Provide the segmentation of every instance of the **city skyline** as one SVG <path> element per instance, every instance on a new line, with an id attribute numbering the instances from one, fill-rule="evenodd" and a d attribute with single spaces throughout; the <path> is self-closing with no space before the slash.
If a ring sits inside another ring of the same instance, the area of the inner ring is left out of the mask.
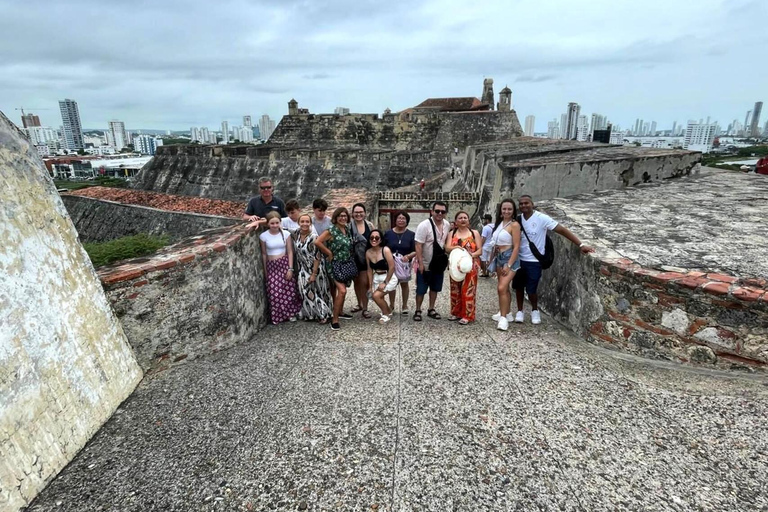
<path id="1" fill-rule="evenodd" d="M 345 1 L 320 4 L 252 2 L 235 0 L 212 12 L 207 4 L 167 2 L 153 5 L 153 17 L 174 20 L 164 31 L 156 30 L 143 11 L 128 4 L 76 0 L 63 4 L 7 3 L 0 7 L 0 39 L 5 49 L 0 69 L 0 109 L 10 116 L 19 106 L 40 116 L 44 125 L 57 126 L 49 111 L 61 97 L 78 99 L 83 127 L 101 127 L 114 117 L 130 128 L 186 130 L 190 126 L 217 126 L 224 120 L 237 125 L 244 111 L 279 119 L 287 112 L 287 101 L 292 98 L 313 112 L 331 112 L 340 104 L 355 112 L 400 111 L 431 97 L 481 96 L 480 78 L 492 77 L 498 90 L 507 84 L 513 90 L 513 106 L 521 116 L 536 115 L 538 133 L 570 101 L 578 100 L 583 112 L 603 112 L 621 126 L 629 126 L 638 115 L 657 120 L 660 128 L 692 118 L 711 116 L 725 125 L 738 112 L 746 112 L 763 94 L 761 84 L 768 83 L 768 70 L 753 63 L 761 61 L 761 32 L 747 28 L 752 20 L 766 19 L 768 8 L 764 2 L 705 0 L 692 10 L 687 3 L 650 1 L 639 7 L 600 0 L 584 5 L 554 1 L 545 5 L 492 2 L 476 12 L 466 12 L 458 2 L 420 1 L 390 5 Z M 120 39 L 131 40 L 132 52 L 98 42 Z M 728 69 L 744 69 L 744 79 L 735 79 Z M 31 38 L 29 25 L 47 37 Z M 738 44 L 720 44 L 731 39 L 738 33 Z M 514 16 L 515 30 L 509 31 L 510 16 Z M 488 17 L 489 11 L 508 14 Z M 74 20 L 62 25 L 58 19 Z"/>

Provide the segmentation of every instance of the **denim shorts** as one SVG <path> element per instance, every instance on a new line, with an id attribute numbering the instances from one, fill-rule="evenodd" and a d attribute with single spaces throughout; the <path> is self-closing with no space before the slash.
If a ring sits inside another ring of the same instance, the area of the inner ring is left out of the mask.
<path id="1" fill-rule="evenodd" d="M 416 272 L 416 294 L 422 296 L 426 294 L 428 290 L 435 292 L 441 292 L 442 290 L 444 278 L 444 272 L 439 272 L 426 271 L 424 272 Z"/>
<path id="2" fill-rule="evenodd" d="M 541 264 L 538 262 L 521 261 L 521 266 L 525 274 L 525 288 L 528 295 L 536 294 L 542 271 Z"/>
<path id="3" fill-rule="evenodd" d="M 508 263 L 511 257 L 513 250 L 514 249 L 510 248 L 498 254 L 493 260 L 488 268 L 489 272 L 495 272 L 498 268 L 502 267 Z M 518 258 L 511 266 L 511 270 L 516 271 L 520 268 L 520 261 Z"/>

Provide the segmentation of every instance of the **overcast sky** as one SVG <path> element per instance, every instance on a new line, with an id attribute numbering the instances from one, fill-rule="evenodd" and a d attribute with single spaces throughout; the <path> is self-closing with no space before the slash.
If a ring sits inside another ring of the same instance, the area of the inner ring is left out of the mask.
<path id="1" fill-rule="evenodd" d="M 536 131 L 545 131 L 547 122 L 563 113 L 569 100 L 581 103 L 583 114 L 602 113 L 624 128 L 633 124 L 636 117 L 657 121 L 659 129 L 671 128 L 672 122 L 711 117 L 724 127 L 736 117 L 742 122 L 756 100 L 768 101 L 768 43 L 765 38 L 768 0 L 649 0 L 628 2 L 613 0 L 421 1 L 343 0 L 326 2 L 317 0 L 182 0 L 69 0 L 65 2 L 0 0 L 0 110 L 19 123 L 17 106 L 38 114 L 44 125 L 59 127 L 58 99 L 71 98 L 78 102 L 84 128 L 105 128 L 110 118 L 124 121 L 128 129 L 144 128 L 188 130 L 190 126 L 218 127 L 224 119 L 238 126 L 246 113 L 257 119 L 264 112 L 279 121 L 292 97 L 313 112 L 331 112 L 339 105 L 357 112 L 399 111 L 431 97 L 481 96 L 483 77 L 493 77 L 496 95 L 506 84 L 513 90 L 513 103 L 522 123 L 526 115 L 536 115 Z"/>

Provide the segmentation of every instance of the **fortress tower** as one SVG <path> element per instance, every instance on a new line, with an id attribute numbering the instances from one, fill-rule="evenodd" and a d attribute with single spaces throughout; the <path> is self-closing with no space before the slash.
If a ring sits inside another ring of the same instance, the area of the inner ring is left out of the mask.
<path id="1" fill-rule="evenodd" d="M 288 103 L 289 112 L 288 113 L 289 116 L 293 116 L 298 115 L 298 103 L 295 99 L 291 99 Z"/>
<path id="2" fill-rule="evenodd" d="M 489 104 L 489 109 L 493 111 L 495 102 L 494 100 L 493 83 L 493 78 L 485 78 L 483 84 L 483 92 L 481 97 L 481 101 Z"/>
<path id="3" fill-rule="evenodd" d="M 509 112 L 512 107 L 512 92 L 509 88 L 505 86 L 500 92 L 499 98 L 499 102 L 497 106 L 497 110 L 501 112 Z"/>

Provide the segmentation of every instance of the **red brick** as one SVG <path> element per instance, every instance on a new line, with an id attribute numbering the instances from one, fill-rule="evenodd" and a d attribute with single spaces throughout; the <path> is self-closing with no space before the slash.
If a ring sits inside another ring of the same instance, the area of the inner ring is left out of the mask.
<path id="1" fill-rule="evenodd" d="M 603 323 L 601 322 L 594 322 L 590 327 L 590 331 L 592 334 L 596 334 L 602 332 L 603 330 Z"/>
<path id="2" fill-rule="evenodd" d="M 687 277 L 676 282 L 678 284 L 684 287 L 692 289 L 696 289 L 704 284 L 705 284 L 709 281 L 705 278 L 699 277 Z"/>
<path id="3" fill-rule="evenodd" d="M 600 269 L 600 273 L 606 276 L 611 276 L 612 274 L 610 270 L 605 266 L 601 266 Z"/>
<path id="4" fill-rule="evenodd" d="M 718 328 L 717 330 L 719 338 L 728 339 L 733 339 L 737 338 L 737 335 L 731 331 L 723 328 Z"/>
<path id="5" fill-rule="evenodd" d="M 607 313 L 609 316 L 617 320 L 619 320 L 625 322 L 631 322 L 631 319 L 627 316 L 611 310 L 608 310 Z"/>
<path id="6" fill-rule="evenodd" d="M 128 296 L 127 295 L 127 299 L 132 300 L 138 297 L 140 295 L 137 291 L 137 293 L 134 293 Z"/>
<path id="7" fill-rule="evenodd" d="M 626 339 L 630 338 L 631 335 L 633 331 L 631 328 L 624 328 L 622 332 L 624 336 Z"/>
<path id="8" fill-rule="evenodd" d="M 172 268 L 176 266 L 177 265 L 177 261 L 173 260 L 169 260 L 164 262 L 158 263 L 154 265 L 154 270 L 164 270 Z"/>
<path id="9" fill-rule="evenodd" d="M 681 298 L 679 298 L 660 291 L 657 294 L 659 304 L 666 306 L 674 306 L 682 303 L 685 301 Z"/>
<path id="10" fill-rule="evenodd" d="M 662 335 L 666 335 L 666 336 L 675 334 L 674 332 L 664 328 L 655 326 L 636 318 L 635 323 L 637 326 L 649 331 Z"/>
<path id="11" fill-rule="evenodd" d="M 758 278 L 750 278 L 742 280 L 743 284 L 753 287 L 758 288 L 764 288 L 768 287 L 768 282 L 766 279 Z"/>
<path id="12" fill-rule="evenodd" d="M 215 243 L 212 247 L 213 251 L 218 252 L 222 252 L 226 251 L 227 247 L 225 244 L 219 243 Z"/>
<path id="13" fill-rule="evenodd" d="M 141 270 L 130 270 L 128 271 L 114 273 L 105 275 L 101 279 L 104 284 L 111 284 L 119 282 L 128 281 L 142 276 L 144 272 Z"/>
<path id="14" fill-rule="evenodd" d="M 690 271 L 686 274 L 690 277 L 701 277 L 705 276 L 706 272 Z"/>
<path id="15" fill-rule="evenodd" d="M 765 290 L 760 289 L 748 288 L 744 287 L 740 287 L 732 290 L 732 296 L 740 300 L 747 302 L 753 302 L 758 300 L 762 296 L 766 293 Z"/>
<path id="16" fill-rule="evenodd" d="M 692 335 L 699 331 L 703 327 L 708 325 L 709 321 L 705 319 L 701 318 L 697 318 L 697 319 L 693 321 L 691 325 L 689 326 L 688 333 Z"/>
<path id="17" fill-rule="evenodd" d="M 181 256 L 177 259 L 179 264 L 184 264 L 192 261 L 196 258 L 195 254 L 186 254 Z"/>
<path id="18" fill-rule="evenodd" d="M 642 284 L 644 287 L 660 291 L 668 289 L 664 286 L 648 282 L 646 282 Z"/>
<path id="19" fill-rule="evenodd" d="M 710 282 L 703 285 L 703 290 L 708 293 L 715 295 L 726 295 L 730 287 L 730 284 L 723 282 Z"/>
<path id="20" fill-rule="evenodd" d="M 739 280 L 735 277 L 727 275 L 714 273 L 709 273 L 706 277 L 714 281 L 718 281 L 726 283 L 733 283 Z"/>
<path id="21" fill-rule="evenodd" d="M 730 309 L 745 309 L 746 307 L 742 304 L 738 302 L 729 300 L 721 300 L 713 299 L 712 304 L 716 306 L 725 308 Z"/>
<path id="22" fill-rule="evenodd" d="M 655 276 L 656 279 L 665 282 L 670 282 L 685 278 L 685 274 L 683 274 L 676 272 L 665 272 L 659 274 Z"/>
<path id="23" fill-rule="evenodd" d="M 606 334 L 597 332 L 599 333 L 592 333 L 592 335 L 607 342 L 612 343 L 616 343 L 618 340 L 615 339 Z"/>
<path id="24" fill-rule="evenodd" d="M 142 280 L 133 284 L 134 287 L 140 287 L 145 285 L 148 284 L 148 280 Z"/>
<path id="25" fill-rule="evenodd" d="M 654 277 L 660 274 L 661 272 L 652 269 L 640 268 L 636 270 L 635 269 L 634 273 L 642 276 Z"/>

